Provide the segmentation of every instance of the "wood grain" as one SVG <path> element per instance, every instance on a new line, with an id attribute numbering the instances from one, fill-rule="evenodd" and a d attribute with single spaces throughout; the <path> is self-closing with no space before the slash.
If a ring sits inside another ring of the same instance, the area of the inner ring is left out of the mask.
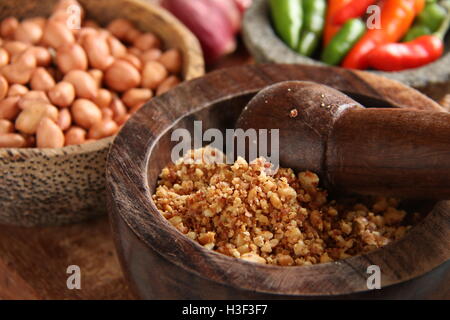
<path id="1" fill-rule="evenodd" d="M 425 199 L 450 199 L 450 114 L 446 112 L 429 111 L 400 108 L 365 108 L 359 103 L 342 93 L 329 87 L 306 81 L 286 81 L 268 87 L 260 92 L 248 103 L 238 120 L 236 127 L 244 129 L 279 129 L 280 162 L 298 172 L 308 170 L 316 172 L 327 190 L 348 194 L 356 193 L 366 195 L 396 196 L 408 199 L 420 198 Z M 297 116 L 290 116 L 295 108 Z"/>
<path id="2" fill-rule="evenodd" d="M 450 235 L 450 202 L 439 202 L 423 221 L 402 240 L 367 254 L 336 262 L 313 266 L 284 268 L 274 266 L 258 265 L 216 253 L 206 249 L 181 234 L 162 217 L 151 199 L 160 170 L 170 161 L 170 150 L 175 143 L 169 139 L 174 128 L 186 128 L 192 131 L 194 120 L 203 120 L 203 130 L 214 127 L 222 130 L 233 127 L 242 109 L 255 94 L 268 85 L 287 80 L 307 80 L 325 84 L 348 93 L 352 97 L 371 106 L 412 107 L 424 110 L 442 111 L 441 107 L 418 92 L 399 83 L 361 72 L 355 72 L 342 69 L 286 65 L 260 65 L 227 69 L 211 73 L 202 78 L 183 84 L 169 93 L 149 102 L 125 126 L 116 139 L 109 156 L 107 172 L 108 206 L 120 260 L 133 289 L 139 297 L 150 299 L 166 298 L 237 299 L 272 298 L 313 298 L 318 296 L 329 298 L 429 298 L 434 297 L 449 298 L 448 282 L 450 270 L 448 239 Z M 382 271 L 381 283 L 383 290 L 368 291 L 366 285 L 368 265 L 379 265 Z"/>
<path id="3" fill-rule="evenodd" d="M 75 225 L 59 227 L 33 228 L 28 228 L 8 226 L 0 226 L 0 299 L 129 299 L 133 297 L 124 280 L 116 257 L 108 223 L 105 217 Z M 81 290 L 69 290 L 66 285 L 67 277 L 66 270 L 69 265 L 78 265 L 81 270 Z"/>

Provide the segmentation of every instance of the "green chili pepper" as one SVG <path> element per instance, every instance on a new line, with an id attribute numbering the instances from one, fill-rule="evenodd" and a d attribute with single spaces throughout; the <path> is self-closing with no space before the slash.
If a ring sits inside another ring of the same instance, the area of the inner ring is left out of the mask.
<path id="1" fill-rule="evenodd" d="M 327 6 L 326 0 L 303 0 L 303 16 L 304 20 L 297 52 L 305 56 L 311 56 L 314 52 L 318 45 L 322 34 L 324 29 L 325 19 L 326 10 Z"/>
<path id="2" fill-rule="evenodd" d="M 331 40 L 324 50 L 321 57 L 322 61 L 328 64 L 333 65 L 338 65 L 351 49 L 358 41 L 364 34 L 366 30 L 366 24 L 361 20 L 356 18 L 348 20 L 335 36 Z"/>
<path id="3" fill-rule="evenodd" d="M 406 35 L 402 40 L 404 42 L 408 42 L 413 40 L 419 37 L 424 35 L 428 35 L 432 34 L 432 32 L 427 26 L 421 25 L 415 25 L 408 31 Z"/>
<path id="4" fill-rule="evenodd" d="M 298 45 L 303 21 L 303 17 L 302 0 L 271 0 L 269 1 L 273 23 L 276 31 L 282 40 L 290 47 L 295 50 Z"/>
<path id="5" fill-rule="evenodd" d="M 437 30 L 444 20 L 447 14 L 446 10 L 440 5 L 436 3 L 430 3 L 425 6 L 423 11 L 419 14 L 416 20 L 417 25 L 425 26 L 429 28 L 433 33 Z"/>

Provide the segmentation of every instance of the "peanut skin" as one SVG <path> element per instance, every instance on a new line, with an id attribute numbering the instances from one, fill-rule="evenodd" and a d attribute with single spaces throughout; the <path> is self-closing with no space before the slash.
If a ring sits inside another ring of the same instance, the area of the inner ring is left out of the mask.
<path id="1" fill-rule="evenodd" d="M 57 106 L 63 108 L 69 107 L 71 105 L 75 98 L 75 90 L 74 86 L 70 83 L 69 82 L 61 81 L 52 88 L 49 90 L 48 95 L 49 98 L 52 103 Z"/>
<path id="2" fill-rule="evenodd" d="M 12 122 L 5 119 L 0 119 L 0 135 L 3 134 L 9 133 L 13 133 L 14 131 L 14 125 Z"/>
<path id="3" fill-rule="evenodd" d="M 88 66 L 88 62 L 86 54 L 83 48 L 79 45 L 75 43 L 69 43 L 59 47 L 56 54 L 56 62 L 60 70 L 65 74 L 73 70 L 86 70 Z"/>
<path id="4" fill-rule="evenodd" d="M 25 138 L 22 135 L 13 133 L 8 133 L 6 134 L 0 134 L 0 148 L 21 148 L 25 146 L 26 144 Z"/>
<path id="5" fill-rule="evenodd" d="M 70 83 L 74 86 L 76 95 L 78 98 L 93 99 L 97 96 L 98 87 L 96 82 L 94 78 L 88 73 L 84 71 L 78 70 L 72 70 L 64 76 L 64 80 Z"/>
<path id="6" fill-rule="evenodd" d="M 90 128 L 88 136 L 89 139 L 99 139 L 107 137 L 113 135 L 117 132 L 118 128 L 118 125 L 112 120 L 108 119 L 104 119 L 96 123 Z"/>
<path id="7" fill-rule="evenodd" d="M 49 118 L 45 117 L 40 122 L 37 129 L 36 136 L 36 143 L 38 148 L 60 148 L 64 146 L 65 138 L 63 133 L 61 129 L 54 121 Z"/>
<path id="8" fill-rule="evenodd" d="M 4 77 L 0 75 L 0 100 L 2 100 L 7 94 L 9 89 L 9 85 L 7 81 Z"/>
<path id="9" fill-rule="evenodd" d="M 94 124 L 102 119 L 102 114 L 100 109 L 92 101 L 85 99 L 76 99 L 71 108 L 72 113 L 75 123 L 80 126 L 86 129 L 91 128 Z"/>
<path id="10" fill-rule="evenodd" d="M 0 119 L 13 120 L 14 120 L 19 113 L 20 113 L 20 109 L 18 105 L 18 100 L 19 102 L 20 97 L 9 97 L 0 101 Z"/>
<path id="11" fill-rule="evenodd" d="M 166 68 L 160 63 L 156 61 L 151 61 L 146 63 L 143 69 L 142 74 L 142 87 L 150 89 L 156 89 L 164 80 L 168 75 Z"/>
<path id="12" fill-rule="evenodd" d="M 141 76 L 138 71 L 133 65 L 126 61 L 118 59 L 106 70 L 105 75 L 105 83 L 112 89 L 116 91 L 122 92 L 138 86 L 141 81 Z"/>
<path id="13" fill-rule="evenodd" d="M 65 145 L 77 145 L 85 143 L 87 134 L 85 130 L 79 127 L 72 127 L 66 132 L 65 137 Z"/>
<path id="14" fill-rule="evenodd" d="M 37 70 L 36 68 L 31 77 L 30 84 L 32 90 L 48 91 L 49 90 L 55 86 L 55 81 L 54 79 L 45 68 L 41 67 L 37 68 Z"/>

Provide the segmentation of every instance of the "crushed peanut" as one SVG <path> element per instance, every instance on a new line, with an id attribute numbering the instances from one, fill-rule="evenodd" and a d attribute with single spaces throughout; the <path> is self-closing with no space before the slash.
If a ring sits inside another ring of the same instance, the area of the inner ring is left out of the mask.
<path id="1" fill-rule="evenodd" d="M 240 157 L 233 165 L 222 163 L 195 162 L 193 157 L 205 154 L 205 148 L 194 150 L 178 162 L 163 169 L 153 199 L 165 218 L 182 233 L 205 247 L 229 256 L 259 263 L 286 266 L 299 266 L 330 262 L 350 257 L 379 248 L 404 236 L 411 226 L 403 224 L 407 212 L 398 209 L 399 201 L 391 198 L 373 198 L 368 206 L 358 203 L 339 203 L 327 199 L 327 192 L 319 187 L 319 177 L 311 172 L 301 172 L 296 176 L 292 169 L 280 168 L 274 176 L 266 175 L 267 163 L 262 157 L 249 164 Z M 222 154 L 218 151 L 214 151 L 214 155 Z"/>

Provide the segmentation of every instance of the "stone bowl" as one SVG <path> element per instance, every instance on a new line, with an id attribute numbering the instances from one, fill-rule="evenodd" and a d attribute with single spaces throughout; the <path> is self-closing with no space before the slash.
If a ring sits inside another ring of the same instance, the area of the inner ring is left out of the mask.
<path id="1" fill-rule="evenodd" d="M 243 23 L 243 39 L 246 46 L 257 62 L 264 63 L 287 63 L 313 65 L 326 65 L 320 61 L 300 55 L 288 47 L 276 34 L 272 26 L 270 17 L 268 0 L 254 0 L 252 5 L 246 12 Z M 450 32 L 446 38 L 446 53 L 438 60 L 423 67 L 397 72 L 390 72 L 370 71 L 370 72 L 398 81 L 415 88 L 437 100 L 442 98 L 446 93 L 450 92 Z"/>

